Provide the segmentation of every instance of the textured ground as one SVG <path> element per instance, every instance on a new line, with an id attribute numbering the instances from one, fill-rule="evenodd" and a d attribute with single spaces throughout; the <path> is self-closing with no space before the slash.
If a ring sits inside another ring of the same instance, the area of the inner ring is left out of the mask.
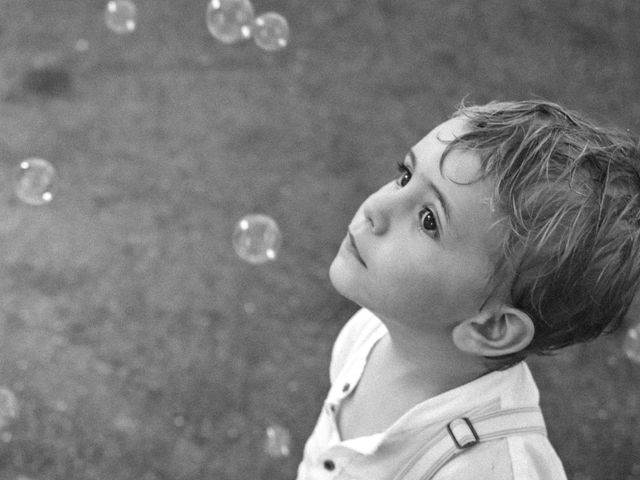
<path id="1" fill-rule="evenodd" d="M 116 36 L 103 27 L 104 0 L 0 0 L 0 306 L 0 384 L 14 389 L 21 403 L 21 415 L 0 444 L 0 479 L 118 480 L 203 479 L 291 479 L 327 387 L 328 354 L 333 337 L 355 308 L 332 291 L 325 273 L 352 213 L 368 192 L 387 180 L 407 148 L 448 115 L 464 95 L 475 102 L 536 96 L 558 101 L 607 123 L 640 131 L 640 4 L 635 0 L 532 0 L 528 2 L 424 0 L 255 0 L 256 11 L 277 10 L 289 18 L 293 40 L 284 52 L 268 54 L 249 43 L 230 47 L 216 42 L 205 29 L 203 0 L 138 0 L 139 28 L 130 36 Z M 573 480 L 640 480 L 640 368 L 621 356 L 619 334 L 586 346 L 575 347 L 555 358 L 531 361 L 540 386 L 550 434 Z M 279 221 L 285 240 L 279 261 L 259 268 L 243 263 L 234 255 L 230 239 L 235 221 L 252 210 L 267 213 Z M 48 206 L 36 208 L 20 204 L 11 192 L 11 172 L 21 159 L 40 155 L 54 163 L 60 174 L 55 200 Z M 263 451 L 265 427 L 274 424 L 285 426 L 292 434 L 292 455 L 274 460 Z M 79 39 L 87 40 L 88 51 L 77 51 Z"/>

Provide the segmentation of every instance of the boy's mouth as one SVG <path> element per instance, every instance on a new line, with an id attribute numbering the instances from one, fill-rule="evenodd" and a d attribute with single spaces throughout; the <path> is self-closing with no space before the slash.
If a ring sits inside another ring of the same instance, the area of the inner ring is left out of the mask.
<path id="1" fill-rule="evenodd" d="M 353 236 L 349 230 L 348 233 L 348 239 L 347 246 L 349 250 L 356 258 L 362 265 L 366 267 L 366 264 L 361 257 Z"/>

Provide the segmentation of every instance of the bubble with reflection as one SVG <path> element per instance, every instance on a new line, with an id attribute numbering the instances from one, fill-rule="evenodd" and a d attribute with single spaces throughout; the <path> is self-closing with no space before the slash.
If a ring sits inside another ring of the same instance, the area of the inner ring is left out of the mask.
<path id="1" fill-rule="evenodd" d="M 137 24 L 137 11 L 136 6 L 131 0 L 110 0 L 107 4 L 105 10 L 105 24 L 110 30 L 117 34 L 125 34 L 133 32 L 136 28 Z"/>
<path id="2" fill-rule="evenodd" d="M 208 29 L 212 36 L 223 43 L 230 44 L 248 39 L 251 35 L 251 28 L 254 18 L 254 11 L 252 3 L 248 0 L 209 0 L 206 12 L 206 24 Z"/>
<path id="3" fill-rule="evenodd" d="M 233 246 L 239 257 L 248 262 L 254 264 L 262 264 L 276 259 L 282 242 L 282 236 L 279 228 L 276 222 L 271 217 L 261 214 L 251 214 L 244 217 L 237 223 L 233 233 L 232 240 Z"/>
<path id="4" fill-rule="evenodd" d="M 640 322 L 627 330 L 625 337 L 623 341 L 623 351 L 626 357 L 630 360 L 635 363 L 640 364 Z"/>
<path id="5" fill-rule="evenodd" d="M 19 404 L 16 396 L 13 391 L 5 387 L 0 387 L 0 428 L 3 428 L 16 418 L 19 413 Z"/>
<path id="6" fill-rule="evenodd" d="M 267 427 L 265 433 L 265 440 L 264 447 L 266 454 L 273 458 L 281 458 L 288 457 L 291 452 L 291 436 L 289 431 L 283 426 L 274 424 Z"/>
<path id="7" fill-rule="evenodd" d="M 39 158 L 29 158 L 21 162 L 16 171 L 14 181 L 14 190 L 17 197 L 22 201 L 30 205 L 41 205 L 49 203 L 53 198 L 53 189 L 56 178 L 56 171 L 52 164 L 46 160 Z"/>
<path id="8" fill-rule="evenodd" d="M 286 47 L 289 41 L 290 32 L 287 20 L 281 15 L 275 12 L 267 12 L 257 17 L 252 26 L 252 34 L 254 41 L 258 47 L 266 51 L 275 51 L 280 50 Z"/>

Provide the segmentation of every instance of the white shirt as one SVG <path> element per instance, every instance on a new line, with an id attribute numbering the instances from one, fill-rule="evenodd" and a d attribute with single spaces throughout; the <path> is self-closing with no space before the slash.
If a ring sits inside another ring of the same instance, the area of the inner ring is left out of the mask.
<path id="1" fill-rule="evenodd" d="M 539 393 L 528 367 L 522 362 L 508 369 L 489 373 L 471 382 L 431 398 L 413 407 L 384 431 L 376 434 L 342 441 L 337 426 L 337 413 L 343 400 L 353 392 L 363 373 L 370 352 L 378 340 L 389 333 L 377 316 L 362 308 L 352 317 L 339 334 L 333 348 L 330 370 L 331 387 L 314 430 L 305 446 L 303 459 L 298 468 L 297 480 L 361 479 L 366 480 L 378 480 L 393 479 L 402 466 L 406 464 L 424 442 L 425 435 L 438 432 L 451 420 L 471 411 L 480 412 L 520 407 L 538 406 Z M 478 444 L 452 459 L 435 475 L 434 480 L 454 479 L 459 480 L 566 480 L 564 469 L 555 451 L 544 434 L 526 433 Z"/>

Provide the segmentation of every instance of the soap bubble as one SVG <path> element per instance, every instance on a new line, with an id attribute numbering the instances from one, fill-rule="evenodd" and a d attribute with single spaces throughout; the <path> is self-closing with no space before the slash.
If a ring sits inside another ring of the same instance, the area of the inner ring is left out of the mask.
<path id="1" fill-rule="evenodd" d="M 243 305 L 243 307 L 244 311 L 249 315 L 254 315 L 252 314 L 256 313 L 256 305 L 252 302 L 248 302 Z"/>
<path id="2" fill-rule="evenodd" d="M 634 326 L 628 329 L 625 337 L 623 343 L 623 351 L 627 358 L 633 362 L 640 364 L 640 322 Z"/>
<path id="3" fill-rule="evenodd" d="M 137 431 L 139 427 L 139 422 L 135 419 L 123 412 L 119 412 L 113 420 L 113 425 L 115 429 L 123 433 L 130 435 L 134 435 Z"/>
<path id="4" fill-rule="evenodd" d="M 108 28 L 117 34 L 125 34 L 133 32 L 136 27 L 136 7 L 134 3 L 129 0 L 110 0 L 107 4 L 105 11 L 105 23 Z"/>
<path id="5" fill-rule="evenodd" d="M 291 452 L 291 435 L 287 429 L 279 425 L 271 425 L 266 428 L 266 436 L 264 446 L 265 451 L 271 458 L 279 458 L 288 457 Z"/>
<path id="6" fill-rule="evenodd" d="M 207 27 L 212 36 L 224 43 L 230 44 L 248 39 L 251 35 L 251 25 L 254 19 L 254 11 L 252 3 L 248 0 L 210 0 L 207 7 L 206 16 L 206 21 Z"/>
<path id="7" fill-rule="evenodd" d="M 13 392 L 9 389 L 5 387 L 0 387 L 0 428 L 4 427 L 18 416 L 19 410 L 18 400 Z"/>
<path id="8" fill-rule="evenodd" d="M 76 41 L 74 48 L 77 52 L 84 52 L 88 51 L 89 47 L 89 43 L 87 39 L 81 38 Z"/>
<path id="9" fill-rule="evenodd" d="M 251 214 L 242 218 L 237 224 L 233 233 L 232 240 L 233 246 L 239 257 L 248 262 L 254 264 L 261 264 L 266 262 L 275 260 L 282 242 L 282 236 L 277 224 L 271 217 L 261 214 Z"/>
<path id="10" fill-rule="evenodd" d="M 257 46 L 266 51 L 274 51 L 282 49 L 287 46 L 289 38 L 289 27 L 286 19 L 280 14 L 273 12 L 268 12 L 257 17 L 254 22 L 252 28 L 252 36 Z"/>
<path id="11" fill-rule="evenodd" d="M 47 160 L 39 158 L 31 158 L 22 161 L 19 165 L 16 173 L 14 187 L 15 192 L 18 198 L 25 203 L 32 205 L 41 205 L 49 203 L 53 198 L 52 188 L 57 175 L 55 169 Z"/>
<path id="12" fill-rule="evenodd" d="M 184 426 L 185 424 L 185 420 L 184 416 L 177 414 L 175 414 L 173 419 L 174 421 L 174 425 L 179 428 Z"/>

